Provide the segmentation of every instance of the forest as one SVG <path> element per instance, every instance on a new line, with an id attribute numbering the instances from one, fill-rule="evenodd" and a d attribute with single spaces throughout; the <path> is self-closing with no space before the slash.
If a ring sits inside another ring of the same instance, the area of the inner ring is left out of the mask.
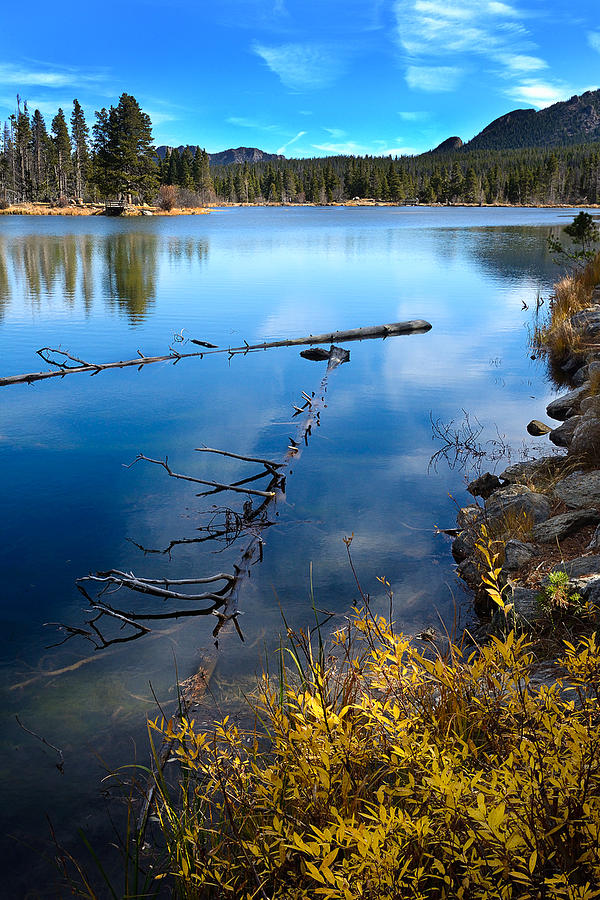
<path id="1" fill-rule="evenodd" d="M 210 167 L 208 153 L 199 146 L 171 149 L 160 160 L 153 143 L 151 120 L 133 96 L 123 92 L 116 107 L 97 111 L 91 130 L 78 100 L 74 100 L 68 123 L 64 110 L 58 109 L 49 128 L 38 108 L 32 114 L 18 96 L 15 111 L 4 124 L 0 146 L 0 207 L 23 203 L 48 203 L 59 206 L 118 198 L 130 203 L 154 203 L 164 208 L 201 206 L 211 203 L 335 203 L 364 199 L 396 203 L 485 204 L 595 204 L 600 202 L 600 143 L 582 143 L 559 147 L 529 147 L 507 150 L 461 148 L 404 157 L 344 156 L 304 159 L 282 159 Z"/>

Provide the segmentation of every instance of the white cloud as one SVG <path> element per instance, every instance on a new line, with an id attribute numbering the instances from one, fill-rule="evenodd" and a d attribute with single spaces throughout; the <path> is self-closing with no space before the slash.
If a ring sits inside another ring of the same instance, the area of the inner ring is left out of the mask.
<path id="1" fill-rule="evenodd" d="M 247 128 L 258 130 L 271 131 L 278 130 L 279 126 L 271 124 L 267 125 L 263 124 L 258 121 L 245 117 L 231 116 L 226 119 L 227 123 L 231 124 L 238 127 Z"/>
<path id="2" fill-rule="evenodd" d="M 600 32 L 588 32 L 588 41 L 591 47 L 595 50 L 600 53 Z"/>
<path id="3" fill-rule="evenodd" d="M 311 145 L 315 149 L 327 153 L 339 155 L 347 155 L 362 156 L 366 155 L 387 156 L 394 156 L 413 155 L 419 151 L 412 147 L 387 147 L 383 141 L 377 141 L 370 145 L 363 145 L 353 141 L 347 141 L 345 142 L 330 142 Z"/>
<path id="4" fill-rule="evenodd" d="M 105 76 L 99 73 L 83 73 L 77 70 L 68 68 L 56 68 L 42 64 L 31 67 L 6 63 L 0 63 L 0 85 L 12 85 L 23 88 L 33 86 L 48 88 L 58 88 L 79 85 L 83 82 L 98 82 Z"/>
<path id="5" fill-rule="evenodd" d="M 507 56 L 503 61 L 503 64 L 507 69 L 510 74 L 519 74 L 536 71 L 548 68 L 548 64 L 543 60 L 537 57 L 533 56 L 516 54 Z"/>
<path id="6" fill-rule="evenodd" d="M 288 43 L 277 46 L 268 46 L 256 43 L 253 49 L 264 61 L 272 72 L 277 75 L 285 86 L 297 90 L 309 90 L 325 87 L 333 83 L 342 73 L 345 67 L 340 48 L 332 44 L 318 43 Z"/>
<path id="7" fill-rule="evenodd" d="M 284 154 L 284 151 L 294 143 L 297 141 L 307 133 L 306 131 L 299 131 L 296 135 L 279 148 L 276 152 L 278 154 Z"/>
<path id="8" fill-rule="evenodd" d="M 455 90 L 463 73 L 462 69 L 458 67 L 444 66 L 420 66 L 412 65 L 407 68 L 406 77 L 407 84 L 412 88 L 428 92 L 449 92 Z"/>
<path id="9" fill-rule="evenodd" d="M 414 122 L 426 120 L 429 116 L 429 113 L 426 111 L 399 111 L 398 116 L 404 121 Z"/>
<path id="10" fill-rule="evenodd" d="M 518 102 L 522 102 L 538 108 L 544 108 L 560 101 L 567 99 L 572 95 L 573 91 L 564 85 L 559 85 L 547 83 L 530 81 L 525 81 L 506 91 L 506 96 Z"/>

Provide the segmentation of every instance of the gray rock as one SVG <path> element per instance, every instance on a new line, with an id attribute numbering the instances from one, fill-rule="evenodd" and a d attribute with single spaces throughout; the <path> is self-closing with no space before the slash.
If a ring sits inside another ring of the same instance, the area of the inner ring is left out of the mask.
<path id="1" fill-rule="evenodd" d="M 479 496 L 486 499 L 496 490 L 501 487 L 501 483 L 498 477 L 488 472 L 486 472 L 467 486 L 467 491 L 476 497 Z"/>
<path id="2" fill-rule="evenodd" d="M 577 414 L 579 410 L 579 404 L 584 397 L 590 385 L 586 381 L 583 385 L 552 401 L 546 408 L 546 412 L 550 417 L 560 421 L 564 421 L 572 415 Z"/>
<path id="3" fill-rule="evenodd" d="M 554 568 L 554 572 L 565 571 L 570 579 L 577 579 L 591 575 L 600 575 L 600 555 L 592 555 L 584 557 L 580 557 L 568 562 L 562 563 Z"/>
<path id="4" fill-rule="evenodd" d="M 459 576 L 473 589 L 478 589 L 481 583 L 481 579 L 478 567 L 476 563 L 473 559 L 469 558 L 460 563 L 457 569 Z"/>
<path id="5" fill-rule="evenodd" d="M 455 560 L 460 563 L 466 559 L 474 557 L 476 552 L 475 545 L 478 538 L 478 533 L 473 529 L 465 529 L 455 538 L 452 544 L 452 553 Z"/>
<path id="6" fill-rule="evenodd" d="M 533 420 L 530 421 L 526 427 L 528 433 L 533 436 L 541 436 L 547 434 L 552 430 L 551 427 L 547 425 L 539 420 Z"/>
<path id="7" fill-rule="evenodd" d="M 492 520 L 500 520 L 508 514 L 518 516 L 527 516 L 535 525 L 549 517 L 551 508 L 549 499 L 543 495 L 530 490 L 523 485 L 513 484 L 496 491 L 486 502 L 485 507 L 488 518 Z"/>
<path id="8" fill-rule="evenodd" d="M 561 366 L 562 371 L 569 375 L 572 374 L 585 363 L 585 358 L 579 354 L 569 353 Z"/>
<path id="9" fill-rule="evenodd" d="M 580 404 L 580 414 L 585 415 L 590 414 L 600 418 L 600 395 L 593 395 L 584 398 Z"/>
<path id="10" fill-rule="evenodd" d="M 529 543 L 525 543 L 512 539 L 505 544 L 505 553 L 504 568 L 508 571 L 515 571 L 521 568 L 532 560 L 536 555 L 536 549 L 534 545 Z"/>
<path id="11" fill-rule="evenodd" d="M 571 379 L 574 386 L 580 386 L 585 382 L 600 375 L 600 362 L 596 361 L 593 361 L 583 366 L 575 372 Z"/>
<path id="12" fill-rule="evenodd" d="M 542 612 L 540 605 L 537 598 L 539 593 L 535 590 L 529 589 L 518 586 L 514 586 L 512 592 L 507 599 L 508 602 L 513 604 L 513 609 L 516 616 L 529 621 L 535 620 L 541 616 Z"/>
<path id="13" fill-rule="evenodd" d="M 569 418 L 558 427 L 550 432 L 549 437 L 551 442 L 560 447 L 570 447 L 574 433 L 577 426 L 584 418 L 580 414 Z"/>
<path id="14" fill-rule="evenodd" d="M 597 305 L 583 310 L 575 314 L 571 318 L 571 325 L 576 331 L 585 333 L 586 335 L 595 336 L 600 330 L 600 309 Z"/>
<path id="15" fill-rule="evenodd" d="M 560 457 L 543 457 L 533 460 L 516 463 L 508 467 L 500 474 L 500 478 L 511 483 L 520 483 L 532 481 L 535 477 L 539 470 Z"/>
<path id="16" fill-rule="evenodd" d="M 600 515 L 596 509 L 584 509 L 565 513 L 552 517 L 533 528 L 532 536 L 535 541 L 541 543 L 552 543 L 565 537 L 577 531 L 586 526 L 600 521 Z"/>
<path id="17" fill-rule="evenodd" d="M 600 604 L 600 577 L 595 574 L 590 576 L 571 579 L 569 583 L 570 589 L 579 593 L 584 601 L 588 601 L 595 605 Z"/>
<path id="18" fill-rule="evenodd" d="M 591 550 L 598 549 L 600 550 L 600 524 L 596 529 L 589 544 L 587 549 Z"/>
<path id="19" fill-rule="evenodd" d="M 581 460 L 593 463 L 600 460 L 600 419 L 591 410 L 582 417 L 573 417 L 580 420 L 577 424 L 574 430 L 571 438 L 570 449 L 571 454 Z"/>
<path id="20" fill-rule="evenodd" d="M 481 518 L 483 513 L 482 509 L 478 505 L 472 504 L 464 508 L 460 508 L 456 518 L 458 527 L 462 530 L 475 527 Z"/>
<path id="21" fill-rule="evenodd" d="M 586 473 L 575 473 L 568 476 L 556 484 L 553 494 L 571 508 L 594 508 L 600 506 L 600 470 Z"/>

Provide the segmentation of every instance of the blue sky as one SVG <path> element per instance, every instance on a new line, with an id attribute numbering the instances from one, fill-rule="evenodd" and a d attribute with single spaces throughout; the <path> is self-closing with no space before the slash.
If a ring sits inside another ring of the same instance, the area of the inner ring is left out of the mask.
<path id="1" fill-rule="evenodd" d="M 5 37 L 0 66 L 0 120 L 14 111 L 16 92 L 45 115 L 48 126 L 59 105 L 69 116 L 74 96 L 81 102 L 91 125 L 96 109 L 116 103 L 123 90 L 134 95 L 152 118 L 156 144 L 199 144 L 211 152 L 244 145 L 291 156 L 321 156 L 335 153 L 408 154 L 428 150 L 452 134 L 467 140 L 493 119 L 514 108 L 541 107 L 600 86 L 600 0 L 334 0 L 120 0 L 97 4 L 60 0 L 52 4 L 31 0 L 25 17 L 17 4 L 6 4 L 1 18 Z"/>

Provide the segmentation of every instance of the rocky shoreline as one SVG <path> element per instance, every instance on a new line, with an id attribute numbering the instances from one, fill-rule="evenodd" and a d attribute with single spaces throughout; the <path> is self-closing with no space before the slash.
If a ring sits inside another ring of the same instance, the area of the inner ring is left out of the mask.
<path id="1" fill-rule="evenodd" d="M 475 602 L 483 609 L 494 607 L 482 578 L 488 568 L 478 546 L 483 534 L 498 554 L 498 582 L 512 615 L 524 625 L 533 625 L 540 620 L 571 614 L 570 598 L 576 598 L 580 608 L 600 605 L 600 283 L 592 289 L 589 305 L 569 316 L 574 341 L 558 361 L 571 389 L 551 402 L 546 408 L 547 416 L 562 424 L 553 427 L 534 419 L 527 427 L 528 433 L 540 436 L 546 434 L 557 447 L 566 448 L 566 454 L 547 456 L 509 466 L 497 476 L 488 472 L 469 484 L 467 490 L 482 501 L 460 508 L 457 517 L 457 532 L 452 543 L 452 553 L 458 565 L 458 574 L 475 593 Z M 539 602 L 544 596 L 549 599 L 549 605 Z M 558 608 L 552 609 L 553 594 Z"/>

